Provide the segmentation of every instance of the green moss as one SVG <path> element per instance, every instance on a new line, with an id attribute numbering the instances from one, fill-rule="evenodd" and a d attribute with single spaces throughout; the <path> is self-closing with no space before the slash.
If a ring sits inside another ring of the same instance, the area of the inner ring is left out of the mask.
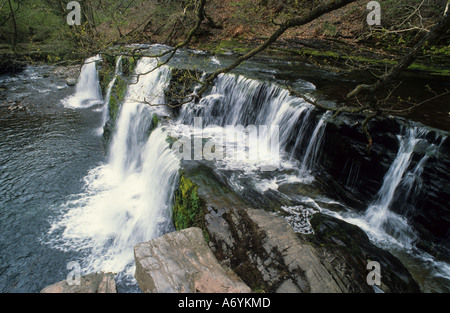
<path id="1" fill-rule="evenodd" d="M 202 76 L 202 72 L 198 71 L 194 69 L 185 69 L 171 68 L 171 80 L 169 86 L 164 90 L 164 94 L 167 102 L 176 104 L 184 100 L 187 94 L 193 93 L 195 87 Z"/>
<path id="2" fill-rule="evenodd" d="M 134 57 L 123 57 L 122 60 L 122 70 L 123 74 L 125 77 L 129 77 L 134 71 L 136 67 L 138 59 Z"/>
<path id="3" fill-rule="evenodd" d="M 154 114 L 153 113 L 152 120 L 152 125 L 155 129 L 157 127 L 159 123 L 159 119 L 158 115 Z"/>
<path id="4" fill-rule="evenodd" d="M 409 68 L 410 70 L 426 72 L 432 75 L 441 76 L 450 76 L 450 70 L 446 69 L 441 69 L 428 65 L 417 63 L 412 63 Z"/>
<path id="5" fill-rule="evenodd" d="M 234 39 L 226 39 L 228 40 L 223 40 L 209 49 L 207 50 L 213 50 L 212 52 L 219 54 L 222 53 L 229 51 L 240 54 L 244 54 L 248 52 L 250 49 L 248 45 L 240 42 Z"/>
<path id="6" fill-rule="evenodd" d="M 182 174 L 181 175 L 178 188 L 175 194 L 175 202 L 172 209 L 173 213 L 173 222 L 177 231 L 192 227 L 198 227 L 202 229 L 206 240 L 209 242 L 209 235 L 205 228 L 203 208 L 202 202 L 197 192 L 198 186 Z"/>
<path id="7" fill-rule="evenodd" d="M 126 80 L 119 76 L 118 76 L 113 87 L 112 86 L 111 94 L 109 100 L 109 116 L 111 120 L 115 122 L 118 116 L 121 104 L 123 103 L 127 89 L 127 84 Z"/>
<path id="8" fill-rule="evenodd" d="M 102 94 L 106 94 L 107 89 L 109 82 L 113 79 L 114 75 L 114 69 L 109 66 L 105 66 L 105 64 L 104 63 L 101 67 L 101 68 L 99 71 L 99 80 L 101 88 Z"/>
<path id="9" fill-rule="evenodd" d="M 156 129 L 159 123 L 159 118 L 157 114 L 153 113 L 152 112 L 151 122 L 149 127 L 148 128 L 146 132 L 146 137 L 148 138 L 150 136 L 154 129 Z"/>
<path id="10" fill-rule="evenodd" d="M 363 65 L 367 65 L 381 68 L 394 66 L 397 62 L 393 60 L 385 58 L 371 58 L 357 53 L 353 54 L 340 53 L 331 51 L 323 51 L 306 48 L 296 49 L 274 48 L 274 50 L 291 54 L 294 54 L 309 60 L 315 60 L 322 65 L 328 65 L 331 60 L 339 61 L 344 64 L 348 61 Z M 416 62 L 411 64 L 408 69 L 412 71 L 419 71 L 427 73 L 431 75 L 444 76 L 450 76 L 450 70 L 436 67 L 436 66 Z"/>

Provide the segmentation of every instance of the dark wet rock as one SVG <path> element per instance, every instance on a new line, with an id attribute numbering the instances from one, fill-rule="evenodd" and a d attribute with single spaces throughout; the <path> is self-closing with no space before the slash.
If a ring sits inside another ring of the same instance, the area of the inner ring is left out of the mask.
<path id="1" fill-rule="evenodd" d="M 241 198 L 219 179 L 213 171 L 206 166 L 185 162 L 183 175 L 198 186 L 196 190 L 203 207 L 203 216 L 205 229 L 208 233 L 209 245 L 219 261 L 227 264 L 251 289 L 269 292 L 374 292 L 373 288 L 366 283 L 366 268 L 368 260 L 378 260 L 384 266 L 386 277 L 383 281 L 382 289 L 387 292 L 402 292 L 419 291 L 417 285 L 401 263 L 389 253 L 377 248 L 371 244 L 364 232 L 357 227 L 349 224 L 343 229 L 339 221 L 321 221 L 317 238 L 297 236 L 291 227 L 283 218 L 265 210 L 263 206 L 254 208 L 245 198 Z M 345 233 L 338 238 L 325 236 L 327 230 L 337 228 Z"/>
<path id="2" fill-rule="evenodd" d="M 378 288 L 387 293 L 413 293 L 420 292 L 420 288 L 404 265 L 394 256 L 389 252 L 377 247 L 372 243 L 364 232 L 358 227 L 333 217 L 319 213 L 315 213 L 311 219 L 311 224 L 314 231 L 314 235 L 306 235 L 298 234 L 302 241 L 313 244 L 316 250 L 322 257 L 322 262 L 334 277 L 338 277 L 348 286 L 352 288 L 359 287 L 363 290 L 369 292 L 371 287 L 368 285 L 366 279 L 369 272 L 367 265 L 369 261 L 375 261 L 380 264 L 381 284 Z M 359 292 L 358 288 L 351 291 Z"/>
<path id="3" fill-rule="evenodd" d="M 327 122 L 320 154 L 314 164 L 315 177 L 325 194 L 332 198 L 340 201 L 353 209 L 364 211 L 376 200 L 377 194 L 383 184 L 384 178 L 396 156 L 399 148 L 399 137 L 402 127 L 412 127 L 410 123 L 400 118 L 387 117 L 372 121 L 369 126 L 369 130 L 373 138 L 373 145 L 369 151 L 367 147 L 367 138 L 362 134 L 361 129 L 362 117 L 343 115 Z M 419 237 L 418 242 L 426 251 L 440 258 L 450 258 L 450 213 L 448 203 L 450 196 L 450 174 L 448 170 L 450 163 L 450 144 L 448 139 L 443 140 L 449 134 L 441 131 L 430 129 L 422 141 L 416 145 L 409 169 L 414 169 L 423 158 L 427 157 L 423 164 L 423 169 L 417 176 L 410 192 L 405 190 L 397 192 L 390 209 L 407 218 Z M 302 159 L 303 152 L 301 148 L 296 153 L 297 158 Z M 432 144 L 440 149 L 430 148 Z M 405 189 L 403 185 L 398 187 Z"/>
<path id="4" fill-rule="evenodd" d="M 26 67 L 26 63 L 20 60 L 12 53 L 1 53 L 0 56 L 0 75 L 11 74 L 19 73 L 23 71 Z"/>
<path id="5" fill-rule="evenodd" d="M 399 146 L 396 136 L 399 130 L 399 125 L 386 118 L 386 124 L 377 121 L 371 124 L 371 132 L 373 139 L 373 145 L 369 151 L 367 145 L 367 139 L 361 131 L 361 119 L 349 116 L 327 122 L 321 154 L 316 163 L 317 170 L 320 174 L 318 178 L 327 190 L 329 194 L 356 209 L 363 210 L 370 204 L 381 187 L 383 179 L 395 157 Z"/>

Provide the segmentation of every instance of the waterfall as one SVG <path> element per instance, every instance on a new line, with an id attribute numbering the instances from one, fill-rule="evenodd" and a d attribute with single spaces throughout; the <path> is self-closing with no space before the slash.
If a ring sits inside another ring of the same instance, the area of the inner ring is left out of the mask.
<path id="1" fill-rule="evenodd" d="M 104 104 L 102 110 L 102 122 L 97 132 L 100 135 L 102 135 L 104 130 L 104 126 L 106 123 L 108 118 L 109 110 L 109 103 L 111 95 L 112 90 L 114 86 L 118 76 L 122 75 L 122 55 L 120 55 L 116 60 L 114 77 L 113 78 L 108 85 L 106 93 L 105 98 Z"/>
<path id="2" fill-rule="evenodd" d="M 75 88 L 75 94 L 69 97 L 63 101 L 65 106 L 72 108 L 86 108 L 103 103 L 103 99 L 102 95 L 96 66 L 96 62 L 101 59 L 99 55 L 86 60 L 83 65 L 80 73 L 78 81 Z"/>
<path id="3" fill-rule="evenodd" d="M 112 140 L 109 155 L 109 162 L 113 166 L 117 173 L 124 175 L 131 171 L 133 171 L 142 164 L 142 151 L 144 150 L 147 133 L 151 123 L 153 113 L 164 114 L 167 109 L 165 106 L 155 107 L 142 103 L 144 100 L 153 104 L 160 104 L 164 103 L 164 90 L 168 82 L 168 78 L 170 74 L 170 69 L 166 66 L 158 68 L 153 71 L 149 71 L 156 67 L 156 60 L 149 58 L 143 58 L 137 63 L 135 71 L 136 75 L 136 81 L 131 83 L 128 88 L 121 109 L 117 123 L 117 130 Z"/>
<path id="4" fill-rule="evenodd" d="M 367 209 L 364 218 L 370 230 L 375 236 L 386 239 L 386 234 L 393 238 L 400 244 L 409 247 L 415 241 L 417 237 L 411 229 L 405 216 L 399 215 L 391 211 L 390 209 L 399 188 L 402 184 L 408 185 L 410 189 L 414 181 L 419 175 L 427 158 L 426 154 L 418 163 L 415 168 L 409 170 L 414 149 L 426 133 L 426 131 L 417 127 L 412 127 L 402 131 L 403 132 L 398 138 L 400 146 L 396 157 L 384 177 L 382 186 L 378 192 L 376 199 Z M 414 176 L 414 180 L 410 179 Z"/>
<path id="5" fill-rule="evenodd" d="M 152 92 L 153 103 L 164 103 L 164 96 L 160 89 L 168 80 L 168 68 L 162 67 L 148 74 L 144 74 L 157 64 L 143 58 L 137 65 L 136 73 L 140 78 L 138 83 L 130 85 L 119 115 L 116 132 L 110 147 L 108 162 L 91 170 L 85 178 L 85 190 L 63 206 L 64 215 L 54 222 L 51 231 L 54 236 L 52 244 L 57 248 L 68 251 L 81 251 L 86 255 L 81 266 L 85 272 L 111 271 L 118 273 L 123 278 L 132 280 L 134 262 L 133 249 L 134 244 L 155 238 L 173 229 L 171 218 L 171 206 L 179 168 L 179 162 L 166 142 L 167 134 L 161 127 L 155 128 L 148 137 L 152 114 L 156 111 L 151 107 L 138 101 L 137 94 L 145 91 L 145 96 Z"/>
<path id="6" fill-rule="evenodd" d="M 300 173 L 305 173 L 312 170 L 314 162 L 319 155 L 320 150 L 323 137 L 325 130 L 325 120 L 331 116 L 331 111 L 327 111 L 320 119 L 310 139 L 305 153 L 303 157 L 302 164 L 300 169 Z"/>
<path id="7" fill-rule="evenodd" d="M 278 124 L 280 126 L 281 142 L 286 142 L 289 131 L 298 120 L 299 117 L 306 108 L 312 108 L 312 105 L 307 103 L 302 99 L 290 96 L 288 90 L 280 88 L 274 84 L 270 84 L 245 77 L 241 75 L 227 74 L 220 74 L 214 84 L 210 93 L 202 98 L 199 104 L 192 104 L 183 107 L 180 116 L 180 121 L 187 124 L 193 124 L 193 118 L 196 116 L 202 116 L 205 125 L 216 125 L 224 127 L 228 125 L 274 125 Z"/>
<path id="8" fill-rule="evenodd" d="M 171 70 L 166 66 L 157 67 L 156 60 L 144 57 L 137 63 L 133 79 L 129 85 L 122 103 L 105 163 L 94 168 L 86 175 L 84 191 L 74 196 L 62 206 L 62 216 L 54 221 L 50 232 L 53 246 L 64 251 L 81 253 L 83 272 L 111 271 L 119 274 L 119 280 L 131 281 L 134 271 L 133 246 L 137 243 L 149 240 L 172 230 L 171 208 L 180 162 L 173 148 L 169 148 L 167 138 L 173 139 L 180 135 L 210 148 L 215 144 L 215 152 L 220 151 L 220 145 L 235 147 L 232 154 L 227 149 L 225 159 L 207 160 L 213 162 L 212 168 L 220 172 L 233 190 L 242 195 L 253 187 L 258 196 L 270 189 L 275 190 L 284 183 L 302 184 L 295 201 L 302 204 L 281 208 L 292 215 L 299 229 L 310 232 L 308 221 L 311 206 L 320 211 L 322 201 L 303 187 L 313 180 L 312 169 L 320 156 L 329 112 L 319 115 L 312 105 L 299 98 L 291 96 L 288 91 L 276 85 L 234 74 L 220 74 L 209 92 L 199 102 L 182 105 L 178 117 L 155 129 L 151 121 L 154 113 L 165 116 L 171 113 L 164 104 L 164 92 L 170 80 Z M 420 183 L 420 176 L 429 157 L 427 153 L 419 160 L 413 160 L 414 150 L 427 134 L 421 127 L 405 127 L 398 137 L 399 147 L 396 157 L 387 172 L 376 198 L 363 215 L 347 218 L 343 213 L 340 217 L 361 227 L 377 242 L 395 243 L 407 247 L 417 239 L 405 216 L 393 212 L 392 207 L 402 193 L 406 198 L 412 197 Z M 85 62 L 75 94 L 66 102 L 75 108 L 89 107 L 101 99 L 97 92 L 98 79 L 94 59 Z M 109 97 L 120 71 L 121 58 L 117 58 L 114 77 L 108 86 L 103 112 L 103 121 L 106 121 Z M 258 159 L 242 158 L 254 149 L 258 150 Z M 274 140 L 278 142 L 278 149 L 272 149 Z M 259 137 L 251 137 L 254 129 Z M 273 173 L 263 173 L 268 167 Z M 273 132 L 271 126 L 279 127 Z M 228 126 L 236 126 L 232 131 Z"/>
<path id="9" fill-rule="evenodd" d="M 239 169 L 247 172 L 260 168 L 261 170 L 276 169 L 275 161 L 271 164 L 270 160 L 286 159 L 285 166 L 293 162 L 293 152 L 288 157 L 287 146 L 295 140 L 296 144 L 289 150 L 294 151 L 301 144 L 308 140 L 306 135 L 309 128 L 312 124 L 312 112 L 314 107 L 302 99 L 290 95 L 288 90 L 281 88 L 274 84 L 262 82 L 239 75 L 229 74 L 220 74 L 212 87 L 211 92 L 202 98 L 198 104 L 188 104 L 182 107 L 179 119 L 180 123 L 192 125 L 196 117 L 201 117 L 205 127 L 204 132 L 210 137 L 215 137 L 217 142 L 238 146 L 238 153 L 242 158 L 237 162 L 225 162 L 228 169 Z M 242 157 L 246 152 L 245 147 L 249 150 L 258 149 L 259 157 L 257 161 L 243 162 Z M 226 133 L 229 126 L 242 126 L 240 133 L 231 139 Z M 247 139 L 252 127 L 258 128 L 258 140 Z M 319 123 L 316 136 L 319 142 L 323 128 L 324 119 L 322 118 Z M 274 141 L 278 141 L 279 149 L 276 156 L 273 147 Z"/>

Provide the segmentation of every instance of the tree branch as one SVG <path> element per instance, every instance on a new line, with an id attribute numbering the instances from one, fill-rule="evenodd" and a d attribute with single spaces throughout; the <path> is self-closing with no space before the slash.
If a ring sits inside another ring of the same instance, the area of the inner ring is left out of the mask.
<path id="1" fill-rule="evenodd" d="M 228 66 L 217 70 L 208 76 L 205 80 L 205 83 L 197 92 L 198 97 L 200 98 L 210 85 L 220 74 L 229 72 L 240 65 L 242 63 L 264 50 L 277 40 L 284 32 L 290 28 L 304 25 L 312 21 L 325 14 L 338 9 L 348 4 L 357 1 L 355 0 L 330 0 L 329 2 L 321 6 L 314 8 L 308 15 L 289 19 L 279 24 L 278 29 L 274 31 L 268 39 L 264 43 L 248 52 L 244 55 L 239 57 L 235 62 Z"/>
<path id="2" fill-rule="evenodd" d="M 450 29 L 450 14 L 447 8 L 444 15 L 427 34 L 424 35 L 419 42 L 404 55 L 400 61 L 374 83 L 370 85 L 364 84 L 359 85 L 352 91 L 348 93 L 347 98 L 350 98 L 355 96 L 362 92 L 372 95 L 379 91 L 386 86 L 390 84 L 405 70 L 413 63 L 424 46 L 434 43 L 436 41 Z M 448 0 L 447 6 L 450 4 L 450 0 Z"/>

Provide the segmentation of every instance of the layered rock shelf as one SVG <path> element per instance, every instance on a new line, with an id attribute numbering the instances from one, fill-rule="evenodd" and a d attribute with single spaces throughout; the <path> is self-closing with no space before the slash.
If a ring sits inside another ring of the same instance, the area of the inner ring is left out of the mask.
<path id="1" fill-rule="evenodd" d="M 381 267 L 381 283 L 377 290 L 385 292 L 420 292 L 419 287 L 408 271 L 396 257 L 372 244 L 365 233 L 356 226 L 320 213 L 314 214 L 311 220 L 313 234 L 296 234 L 285 219 L 263 209 L 254 208 L 220 182 L 206 166 L 185 166 L 180 180 L 194 185 L 201 204 L 195 224 L 203 228 L 193 227 L 167 234 L 159 238 L 135 246 L 136 278 L 143 292 L 251 292 L 303 293 L 369 293 L 376 290 L 366 282 L 368 274 L 367 265 L 368 261 L 378 261 Z"/>

